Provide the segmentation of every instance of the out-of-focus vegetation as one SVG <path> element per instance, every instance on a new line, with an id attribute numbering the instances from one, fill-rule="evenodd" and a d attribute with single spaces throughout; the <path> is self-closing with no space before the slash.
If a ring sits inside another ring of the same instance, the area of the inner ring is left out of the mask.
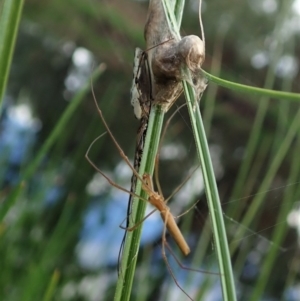
<path id="1" fill-rule="evenodd" d="M 141 1 L 25 1 L 1 117 L 0 148 L 1 211 L 0 238 L 0 300 L 112 300 L 117 276 L 117 258 L 123 231 L 118 226 L 126 216 L 126 201 L 128 197 L 108 185 L 85 160 L 84 155 L 91 142 L 104 131 L 90 93 L 81 98 L 83 88 L 98 65 L 105 64 L 106 69 L 95 85 L 95 93 L 114 134 L 128 156 L 133 158 L 137 125 L 130 105 L 129 92 L 132 76 L 132 63 L 134 47 L 143 47 L 143 31 L 148 3 Z M 228 238 L 231 242 L 232 258 L 240 300 L 299 300 L 298 233 L 290 225 L 298 227 L 299 171 L 299 103 L 242 95 L 210 84 L 200 103 L 211 148 L 220 194 L 227 220 Z M 300 49 L 300 1 L 211 1 L 203 2 L 203 20 L 206 36 L 206 59 L 203 68 L 211 73 L 226 79 L 255 86 L 300 93 L 299 53 Z M 188 259 L 179 258 L 189 267 L 211 271 L 217 271 L 205 200 L 200 176 L 196 174 L 169 204 L 175 215 L 183 212 L 198 199 L 199 204 L 180 220 L 180 227 L 184 232 L 193 251 Z M 174 284 L 161 257 L 160 237 L 163 225 L 159 224 L 159 217 L 151 216 L 145 226 L 132 300 L 182 300 L 186 298 Z M 186 110 L 182 109 L 172 121 L 163 144 L 160 157 L 160 180 L 166 197 L 190 173 L 195 162 L 195 150 Z M 97 142 L 90 155 L 98 166 L 123 186 L 129 188 L 131 175 L 106 134 Z M 170 263 L 182 287 L 196 300 L 208 300 L 208 294 L 216 301 L 221 298 L 218 277 L 177 269 L 175 261 L 170 258 Z M 182 34 L 200 34 L 197 6 L 199 1 L 186 1 Z M 46 145 L 51 146 L 43 155 L 37 168 L 28 171 Z M 174 245 L 174 252 L 181 257 Z"/>

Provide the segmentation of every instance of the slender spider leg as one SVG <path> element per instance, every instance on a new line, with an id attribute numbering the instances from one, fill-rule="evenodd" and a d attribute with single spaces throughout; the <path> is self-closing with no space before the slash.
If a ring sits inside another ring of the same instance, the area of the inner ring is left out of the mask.
<path id="1" fill-rule="evenodd" d="M 98 137 L 92 142 L 87 151 L 85 156 L 89 163 L 113 186 L 129 194 L 153 205 L 156 209 L 154 210 L 131 228 L 125 228 L 126 230 L 133 231 L 138 226 L 150 215 L 156 210 L 159 211 L 164 223 L 164 229 L 162 235 L 162 256 L 167 266 L 167 268 L 173 280 L 180 290 L 191 300 L 193 300 L 184 290 L 180 285 L 175 277 L 166 255 L 166 247 L 171 250 L 166 241 L 166 232 L 168 231 L 184 255 L 188 255 L 190 253 L 190 249 L 176 223 L 173 215 L 171 214 L 170 209 L 166 204 L 170 198 L 165 200 L 162 195 L 154 191 L 151 175 L 145 174 L 141 177 L 132 165 L 115 138 L 112 133 L 96 100 L 94 92 L 93 85 L 91 85 L 93 98 L 98 112 L 107 132 Z M 125 161 L 136 177 L 142 183 L 142 188 L 149 196 L 148 200 L 137 195 L 133 192 L 122 187 L 107 176 L 96 165 L 89 157 L 89 153 L 94 144 L 99 139 L 106 133 L 108 133 L 118 151 L 121 158 Z M 179 266 L 185 269 L 199 272 L 201 270 L 191 269 L 183 266 L 176 257 L 172 251 L 171 252 L 172 256 L 174 257 Z M 188 177 L 185 181 L 175 192 L 176 193 L 186 182 L 190 177 Z M 175 194 L 173 193 L 171 197 Z"/>
<path id="2" fill-rule="evenodd" d="M 87 160 L 95 170 L 101 174 L 108 182 L 110 184 L 114 187 L 118 188 L 120 190 L 140 199 L 147 202 L 147 200 L 128 190 L 124 188 L 112 180 L 102 171 L 98 168 L 94 162 L 90 159 L 89 154 L 90 151 L 94 144 L 106 133 L 104 133 L 102 134 L 96 138 L 94 140 L 90 145 L 85 155 L 85 157 Z"/>
<path id="3" fill-rule="evenodd" d="M 149 196 L 148 202 L 152 204 L 160 213 L 163 219 L 166 223 L 168 230 L 178 245 L 181 250 L 185 255 L 189 254 L 190 250 L 187 244 L 176 223 L 174 218 L 171 214 L 170 217 L 166 219 L 166 213 L 170 210 L 165 204 L 163 197 L 153 190 L 153 185 L 152 180 L 150 176 L 146 174 L 141 178 L 137 171 L 134 168 L 113 135 L 109 127 L 97 102 L 94 92 L 93 85 L 91 84 L 93 98 L 98 112 L 103 123 L 114 144 L 119 152 L 120 155 L 130 168 L 139 181 L 140 180 L 142 184 L 142 188 Z M 113 181 L 108 177 L 91 161 L 87 155 L 86 158 L 91 164 L 110 184 L 119 189 L 132 195 L 135 194 L 125 189 Z M 95 142 L 95 139 L 86 153 L 88 154 L 92 146 Z"/>

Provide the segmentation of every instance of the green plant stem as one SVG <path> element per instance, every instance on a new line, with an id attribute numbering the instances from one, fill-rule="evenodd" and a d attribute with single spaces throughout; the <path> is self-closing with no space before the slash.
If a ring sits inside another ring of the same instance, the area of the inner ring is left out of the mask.
<path id="1" fill-rule="evenodd" d="M 70 102 L 70 104 L 65 111 L 57 123 L 55 127 L 43 145 L 33 161 L 30 165 L 25 171 L 22 178 L 26 180 L 31 177 L 33 173 L 36 169 L 40 163 L 42 159 L 46 154 L 57 139 L 67 126 L 69 121 L 80 104 L 84 97 L 90 90 L 90 82 L 95 80 L 105 71 L 105 66 L 100 65 L 91 76 L 91 79 L 89 79 L 81 90 L 74 96 Z"/>
<path id="2" fill-rule="evenodd" d="M 263 124 L 267 113 L 270 108 L 269 104 L 271 95 L 266 94 L 269 96 L 264 96 L 259 99 L 257 112 L 255 118 L 249 138 L 246 146 L 247 154 L 240 168 L 236 179 L 231 197 L 232 199 L 236 199 L 240 197 L 242 191 L 249 193 L 251 193 L 249 189 L 247 178 L 253 165 L 254 156 L 258 146 L 259 140 L 261 136 Z M 274 71 L 277 63 L 282 54 L 284 45 L 282 38 L 279 33 L 287 17 L 288 10 L 290 6 L 289 5 L 288 1 L 283 5 L 285 5 L 284 9 L 279 12 L 279 17 L 276 26 L 273 31 L 274 39 L 279 42 L 275 50 L 272 54 L 269 68 L 267 73 L 266 78 L 264 85 L 264 90 L 269 91 L 273 87 L 275 79 L 275 75 Z M 227 214 L 234 219 L 239 220 L 242 211 L 244 206 L 234 206 L 232 205 L 227 208 Z M 251 174 L 256 177 L 253 173 Z"/>
<path id="3" fill-rule="evenodd" d="M 243 225 L 243 229 L 241 227 L 236 235 L 235 241 L 237 241 L 243 237 L 245 230 L 251 223 L 256 215 L 257 215 L 263 200 L 264 196 L 263 192 L 268 190 L 279 168 L 282 163 L 284 158 L 289 150 L 293 141 L 295 137 L 299 131 L 300 125 L 300 109 L 298 109 L 293 121 L 283 141 L 281 146 L 278 151 L 266 173 L 265 177 L 260 186 L 256 195 L 248 209 L 241 223 Z M 238 246 L 236 242 L 232 244 L 231 252 L 234 253 L 234 252 Z"/>
<path id="4" fill-rule="evenodd" d="M 60 273 L 58 270 L 55 270 L 53 273 L 49 283 L 48 287 L 44 296 L 43 301 L 49 301 L 53 300 L 54 294 L 57 287 L 58 281 L 59 281 Z"/>
<path id="5" fill-rule="evenodd" d="M 185 5 L 185 0 L 177 0 L 175 4 L 174 13 L 176 17 L 176 21 L 179 27 L 181 26 L 182 19 L 184 7 Z"/>
<path id="6" fill-rule="evenodd" d="M 231 262 L 225 227 L 222 210 L 215 178 L 204 128 L 198 104 L 194 97 L 193 88 L 184 81 L 184 88 L 190 117 L 197 151 L 202 170 L 204 180 L 205 192 L 207 197 L 214 236 L 214 240 L 220 269 L 223 295 L 224 300 L 232 301 L 236 299 L 236 295 Z"/>
<path id="7" fill-rule="evenodd" d="M 274 263 L 278 255 L 278 246 L 280 246 L 285 237 L 288 227 L 287 223 L 282 223 L 286 218 L 291 211 L 294 202 L 295 190 L 294 186 L 289 186 L 284 195 L 283 199 L 277 220 L 276 225 L 279 225 L 274 232 L 271 240 L 272 244 L 270 250 L 268 251 L 268 255 L 261 268 L 259 277 L 254 288 L 252 295 L 250 300 L 254 301 L 260 299 L 264 291 L 269 279 L 271 278 L 270 275 L 275 267 Z M 294 150 L 293 155 L 293 159 L 291 165 L 291 171 L 288 179 L 288 183 L 292 183 L 296 182 L 299 178 L 299 173 L 300 159 L 299 154 L 300 140 L 298 136 L 297 144 Z"/>
<path id="8" fill-rule="evenodd" d="M 122 255 L 121 270 L 118 280 L 114 300 L 117 301 L 121 300 L 126 301 L 130 300 L 131 291 L 132 287 L 140 241 L 142 226 L 141 224 L 134 231 L 127 234 L 126 240 L 124 246 L 124 251 Z M 155 163 L 155 158 L 158 150 L 160 137 L 164 116 L 164 114 L 159 106 L 154 106 L 151 111 L 148 126 L 142 160 L 140 165 L 139 174 L 141 177 L 146 173 L 152 176 L 153 174 Z M 130 217 L 130 223 L 129 227 L 133 226 L 143 219 L 145 212 L 147 203 L 145 201 L 133 198 L 132 213 Z M 148 195 L 142 190 L 141 181 L 137 180 L 136 190 L 135 193 L 144 199 L 148 199 Z"/>
<path id="9" fill-rule="evenodd" d="M 23 4 L 24 0 L 5 0 L 4 3 L 2 13 L 0 19 L 0 110 L 1 112 L 2 103 L 8 79 L 10 67 L 11 63 L 16 40 L 18 30 L 22 12 Z"/>
<path id="10" fill-rule="evenodd" d="M 236 300 L 236 294 L 230 256 L 222 210 L 215 178 L 209 151 L 205 132 L 198 104 L 193 88 L 184 81 L 183 85 L 193 132 L 199 161 L 201 165 L 204 181 L 205 190 L 208 202 L 208 205 L 212 222 L 212 227 L 214 235 L 217 256 L 220 270 L 223 295 L 224 300 L 232 301 Z M 168 1 L 163 1 L 164 7 L 168 21 L 169 26 L 172 26 L 171 30 L 180 38 L 180 35 L 174 14 L 170 8 Z"/>
<path id="11" fill-rule="evenodd" d="M 117 301 L 121 300 L 126 301 L 130 299 L 136 264 L 137 256 L 139 249 L 142 226 L 140 226 L 132 232 L 127 233 L 126 240 L 124 244 L 124 250 L 122 255 L 121 270 L 121 274 L 118 279 L 114 300 Z M 164 116 L 164 113 L 159 106 L 155 106 L 151 110 L 143 153 L 141 164 L 139 170 L 139 174 L 141 177 L 146 173 L 152 176 L 153 174 L 155 163 L 155 158 L 158 150 Z M 134 225 L 144 218 L 147 203 L 134 197 L 133 201 L 130 227 L 134 226 Z M 178 0 L 175 4 L 174 9 L 178 23 L 179 25 L 181 22 L 185 0 Z M 148 195 L 141 189 L 141 183 L 138 179 L 135 193 L 145 199 L 148 199 Z"/>
<path id="12" fill-rule="evenodd" d="M 208 80 L 217 84 L 220 86 L 227 88 L 231 90 L 254 95 L 262 96 L 271 97 L 275 99 L 294 101 L 300 102 L 300 93 L 297 93 L 285 92 L 261 88 L 245 85 L 237 83 L 222 79 L 218 77 L 214 76 L 203 70 L 202 71 Z"/>
<path id="13" fill-rule="evenodd" d="M 34 173 L 37 169 L 40 163 L 47 153 L 57 140 L 64 131 L 69 121 L 72 117 L 76 110 L 79 106 L 87 93 L 90 89 L 90 78 L 85 85 L 71 100 L 69 105 L 58 121 L 55 127 L 50 134 L 47 139 L 37 153 L 35 157 L 32 161 L 24 171 L 20 177 L 22 180 L 13 190 L 7 200 L 6 205 L 0 208 L 0 222 L 4 217 L 9 209 L 17 200 L 17 196 L 18 196 L 27 180 L 31 178 Z M 92 75 L 91 80 L 94 81 L 104 72 L 105 68 L 104 66 L 99 66 Z"/>

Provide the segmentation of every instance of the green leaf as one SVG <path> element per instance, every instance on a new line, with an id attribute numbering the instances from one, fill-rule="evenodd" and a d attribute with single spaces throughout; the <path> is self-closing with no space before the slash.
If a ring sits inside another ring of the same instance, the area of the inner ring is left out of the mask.
<path id="1" fill-rule="evenodd" d="M 16 40 L 18 30 L 24 1 L 22 0 L 5 0 L 4 3 L 0 20 L 0 106 L 1 106 L 6 88 L 7 83 L 9 75 L 9 72 L 11 63 Z"/>

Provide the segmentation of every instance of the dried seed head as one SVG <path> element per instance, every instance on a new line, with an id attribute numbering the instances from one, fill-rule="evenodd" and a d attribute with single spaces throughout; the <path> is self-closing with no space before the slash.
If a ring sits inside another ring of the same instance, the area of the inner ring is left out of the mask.
<path id="1" fill-rule="evenodd" d="M 148 50 L 149 68 L 151 73 L 153 98 L 155 104 L 160 104 L 165 112 L 170 108 L 183 91 L 182 80 L 186 80 L 196 89 L 197 98 L 204 90 L 207 83 L 203 77 L 199 77 L 201 70 L 201 66 L 205 57 L 205 43 L 198 37 L 193 35 L 185 37 L 179 40 L 176 35 L 169 27 L 161 0 L 150 0 L 149 5 L 148 16 L 145 28 L 145 37 Z M 175 5 L 175 0 L 170 0 L 171 5 Z M 202 37 L 204 37 L 203 29 L 201 29 Z M 191 72 L 191 75 L 186 71 L 188 68 Z"/>
<path id="2" fill-rule="evenodd" d="M 178 51 L 181 57 L 185 62 L 187 66 L 192 72 L 196 72 L 200 70 L 201 66 L 204 61 L 205 57 L 205 50 L 203 41 L 197 36 L 193 35 L 191 35 L 183 38 L 182 39 L 178 44 Z"/>
<path id="3" fill-rule="evenodd" d="M 190 71 L 194 73 L 200 71 L 203 62 L 205 57 L 205 50 L 203 41 L 199 37 L 194 35 L 190 35 L 182 38 L 182 40 L 178 41 L 172 40 L 158 47 L 154 51 L 152 57 L 152 70 L 157 82 L 158 81 L 163 81 L 166 79 L 174 79 L 178 81 L 183 80 L 181 73 L 181 68 L 187 66 Z"/>
<path id="4" fill-rule="evenodd" d="M 156 82 L 164 82 L 170 80 L 180 80 L 180 67 L 182 63 L 182 58 L 178 54 L 178 41 L 172 40 L 156 48 L 153 52 L 152 59 L 151 64 L 152 62 L 152 69 L 154 77 Z"/>

